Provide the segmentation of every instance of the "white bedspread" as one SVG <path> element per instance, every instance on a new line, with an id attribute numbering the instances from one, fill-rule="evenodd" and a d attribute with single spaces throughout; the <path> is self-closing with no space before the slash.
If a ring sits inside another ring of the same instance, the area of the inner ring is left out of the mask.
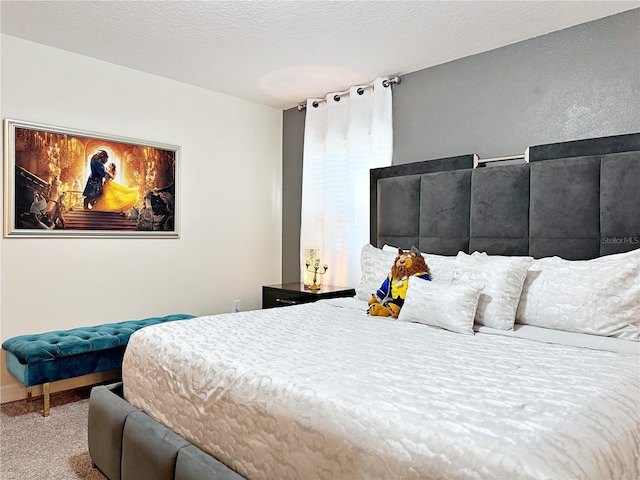
<path id="1" fill-rule="evenodd" d="M 325 301 L 300 306 L 213 316 L 156 325 L 139 330 L 130 339 L 122 367 L 126 399 L 249 479 L 362 479 L 463 478 L 638 479 L 640 475 L 640 368 L 638 356 L 487 334 L 462 335 L 422 325 L 368 317 L 362 309 L 341 308 Z"/>

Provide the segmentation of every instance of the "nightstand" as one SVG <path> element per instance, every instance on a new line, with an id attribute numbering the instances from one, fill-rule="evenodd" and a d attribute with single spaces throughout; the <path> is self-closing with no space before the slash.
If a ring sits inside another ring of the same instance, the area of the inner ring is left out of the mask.
<path id="1" fill-rule="evenodd" d="M 353 297 L 355 294 L 355 290 L 351 288 L 327 285 L 322 285 L 320 290 L 315 291 L 305 290 L 303 283 L 286 283 L 288 284 L 271 285 L 262 287 L 262 308 L 269 308 L 294 305 L 298 304 L 314 302 L 321 299 L 325 299 L 345 297 Z"/>

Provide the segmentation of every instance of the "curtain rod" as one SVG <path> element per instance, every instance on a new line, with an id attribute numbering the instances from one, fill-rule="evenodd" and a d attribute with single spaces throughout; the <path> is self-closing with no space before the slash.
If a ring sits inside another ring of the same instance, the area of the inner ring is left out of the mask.
<path id="1" fill-rule="evenodd" d="M 385 87 L 389 87 L 394 84 L 401 84 L 401 77 L 396 75 L 390 78 L 383 80 L 382 85 Z M 374 88 L 372 83 L 367 85 L 359 87 L 357 90 L 357 94 L 361 95 L 367 90 Z M 341 93 L 335 94 L 333 98 L 336 101 L 340 101 L 341 98 L 349 95 L 349 91 Z M 326 101 L 326 99 L 319 99 L 312 103 L 313 107 L 317 107 L 321 103 Z M 300 111 L 306 109 L 306 103 L 302 103 L 297 106 L 297 109 Z"/>

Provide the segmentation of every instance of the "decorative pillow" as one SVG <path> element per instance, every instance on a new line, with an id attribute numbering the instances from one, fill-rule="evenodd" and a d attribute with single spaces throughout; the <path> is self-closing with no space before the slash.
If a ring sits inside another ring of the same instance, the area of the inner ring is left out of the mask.
<path id="1" fill-rule="evenodd" d="M 585 261 L 570 261 L 555 257 L 534 260 L 527 275 L 517 313 L 517 323 L 559 330 L 622 338 L 629 340 L 640 341 L 640 249 L 630 252 L 607 256 Z"/>
<path id="2" fill-rule="evenodd" d="M 380 286 L 387 276 L 397 254 L 397 249 L 394 251 L 384 251 L 375 247 L 370 244 L 366 244 L 362 249 L 361 254 L 361 276 L 359 285 L 356 288 L 356 298 L 367 302 Z"/>
<path id="3" fill-rule="evenodd" d="M 454 269 L 456 260 L 456 256 L 446 256 L 433 254 L 422 252 L 422 254 L 430 270 L 432 281 L 450 283 L 454 277 Z M 398 248 L 385 244 L 382 249 L 385 252 L 393 252 L 397 255 Z"/>
<path id="4" fill-rule="evenodd" d="M 433 282 L 450 284 L 454 279 L 454 273 L 456 261 L 456 256 L 446 256 L 422 253 L 430 270 L 431 278 Z"/>
<path id="5" fill-rule="evenodd" d="M 474 322 L 488 327 L 505 330 L 513 329 L 517 310 L 526 274 L 533 259 L 532 257 L 520 257 L 492 256 L 484 254 L 477 254 L 469 255 L 463 252 L 459 252 L 456 258 L 454 276 L 455 280 L 467 278 L 474 283 L 485 286 L 480 296 Z"/>
<path id="6" fill-rule="evenodd" d="M 482 286 L 466 282 L 441 283 L 435 283 L 412 277 L 409 281 L 409 285 L 404 304 L 397 319 L 404 321 L 415 322 L 438 327 L 459 333 L 473 334 L 474 319 Z"/>

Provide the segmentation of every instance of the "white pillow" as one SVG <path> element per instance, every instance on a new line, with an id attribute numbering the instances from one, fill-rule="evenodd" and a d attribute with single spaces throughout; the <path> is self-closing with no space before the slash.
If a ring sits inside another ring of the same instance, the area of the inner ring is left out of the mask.
<path id="1" fill-rule="evenodd" d="M 450 284 L 454 279 L 454 275 L 456 260 L 456 256 L 446 256 L 422 253 L 431 273 L 431 278 L 433 282 Z"/>
<path id="2" fill-rule="evenodd" d="M 394 251 L 384 251 L 375 247 L 370 244 L 366 244 L 362 249 L 361 254 L 361 276 L 359 285 L 356 288 L 356 297 L 361 300 L 368 301 L 371 297 L 380 287 L 388 275 L 390 271 L 397 253 L 397 249 Z"/>
<path id="3" fill-rule="evenodd" d="M 640 341 L 640 249 L 630 252 L 607 256 L 585 261 L 570 261 L 555 257 L 534 260 L 527 275 L 517 313 L 517 323 L 559 330 L 605 336 L 617 337 L 629 340 Z"/>
<path id="4" fill-rule="evenodd" d="M 497 256 L 478 254 L 469 255 L 463 252 L 459 252 L 456 259 L 454 277 L 456 281 L 467 278 L 473 283 L 484 285 L 478 304 L 475 317 L 475 323 L 493 328 L 507 330 L 513 329 L 517 310 L 527 270 L 533 259 L 532 257 L 519 257 Z"/>
<path id="5" fill-rule="evenodd" d="M 437 282 L 443 282 L 450 283 L 454 277 L 454 270 L 456 258 L 455 256 L 446 256 L 427 253 L 422 252 L 423 255 L 431 273 L 431 280 Z M 383 251 L 388 252 L 394 251 L 397 255 L 398 248 L 385 244 L 382 249 Z"/>
<path id="6" fill-rule="evenodd" d="M 465 282 L 455 282 L 447 284 L 443 282 L 433 282 L 415 277 L 410 277 L 405 301 L 400 311 L 398 319 L 402 321 L 415 322 L 438 327 L 459 333 L 473 334 L 474 319 L 482 286 Z"/>

